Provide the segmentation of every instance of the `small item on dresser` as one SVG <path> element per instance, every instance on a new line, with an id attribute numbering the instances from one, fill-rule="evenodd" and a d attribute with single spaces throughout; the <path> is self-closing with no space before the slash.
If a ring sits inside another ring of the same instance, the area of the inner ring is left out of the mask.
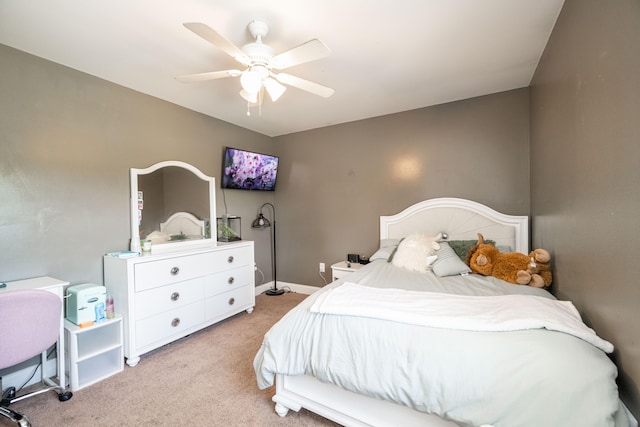
<path id="1" fill-rule="evenodd" d="M 225 216 L 217 218 L 217 240 L 223 242 L 241 241 L 241 217 L 237 216 L 231 216 L 227 215 Z"/>
<path id="2" fill-rule="evenodd" d="M 113 296 L 109 294 L 107 294 L 106 303 L 106 318 L 109 319 L 113 319 L 115 316 L 114 303 Z"/>
<path id="3" fill-rule="evenodd" d="M 136 251 L 123 250 L 125 251 L 113 252 L 108 253 L 105 255 L 110 256 L 116 258 L 127 258 L 140 256 L 140 252 Z"/>

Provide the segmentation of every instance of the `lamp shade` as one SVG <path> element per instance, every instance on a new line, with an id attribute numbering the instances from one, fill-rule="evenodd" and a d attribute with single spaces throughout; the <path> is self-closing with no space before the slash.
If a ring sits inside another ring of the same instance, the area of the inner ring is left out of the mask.
<path id="1" fill-rule="evenodd" d="M 271 222 L 260 212 L 258 217 L 253 221 L 251 227 L 254 228 L 266 228 L 271 226 Z"/>

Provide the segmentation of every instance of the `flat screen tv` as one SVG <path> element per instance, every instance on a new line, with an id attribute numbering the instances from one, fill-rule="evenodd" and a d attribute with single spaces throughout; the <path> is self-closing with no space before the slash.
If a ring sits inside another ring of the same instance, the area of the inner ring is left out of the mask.
<path id="1" fill-rule="evenodd" d="M 272 191 L 275 190 L 279 158 L 275 156 L 248 151 L 229 147 L 226 147 L 223 160 L 222 181 L 221 188 L 253 190 Z"/>

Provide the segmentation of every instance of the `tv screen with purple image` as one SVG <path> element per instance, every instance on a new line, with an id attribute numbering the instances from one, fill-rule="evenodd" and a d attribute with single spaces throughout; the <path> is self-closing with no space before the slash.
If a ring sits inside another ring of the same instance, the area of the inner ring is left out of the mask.
<path id="1" fill-rule="evenodd" d="M 222 188 L 253 190 L 271 191 L 275 190 L 278 162 L 279 158 L 275 156 L 248 151 L 229 147 L 226 147 L 223 161 L 222 180 Z"/>

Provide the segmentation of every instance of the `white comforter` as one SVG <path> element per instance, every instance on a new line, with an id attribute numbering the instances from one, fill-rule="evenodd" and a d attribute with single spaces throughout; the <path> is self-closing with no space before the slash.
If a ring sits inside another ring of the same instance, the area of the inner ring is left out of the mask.
<path id="1" fill-rule="evenodd" d="M 477 426 L 488 424 L 498 427 L 578 426 L 582 427 L 625 426 L 626 416 L 620 405 L 615 379 L 618 372 L 603 350 L 582 339 L 568 333 L 542 329 L 530 329 L 501 332 L 472 331 L 425 326 L 361 316 L 313 313 L 310 307 L 344 283 L 338 280 L 309 297 L 286 315 L 267 333 L 254 361 L 259 388 L 272 386 L 275 374 L 294 375 L 311 375 L 322 381 L 362 394 L 402 404 L 424 412 L 432 413 L 463 426 Z M 542 299 L 555 300 L 548 292 L 531 287 L 511 285 L 496 279 L 477 276 L 436 278 L 433 274 L 407 272 L 380 259 L 348 276 L 349 281 L 373 288 L 398 288 L 439 293 L 485 296 L 516 294 L 534 295 Z M 354 295 L 351 306 L 361 302 Z"/>
<path id="2" fill-rule="evenodd" d="M 375 288 L 347 282 L 340 286 L 321 293 L 310 308 L 311 312 L 328 314 L 358 316 L 387 320 L 416 325 L 458 330 L 494 332 L 503 332 L 533 329 L 545 329 L 567 333 L 584 340 L 608 353 L 613 352 L 613 345 L 597 336 L 595 332 L 584 324 L 577 310 L 571 302 L 555 300 L 529 295 L 474 296 L 415 291 L 391 288 Z"/>

